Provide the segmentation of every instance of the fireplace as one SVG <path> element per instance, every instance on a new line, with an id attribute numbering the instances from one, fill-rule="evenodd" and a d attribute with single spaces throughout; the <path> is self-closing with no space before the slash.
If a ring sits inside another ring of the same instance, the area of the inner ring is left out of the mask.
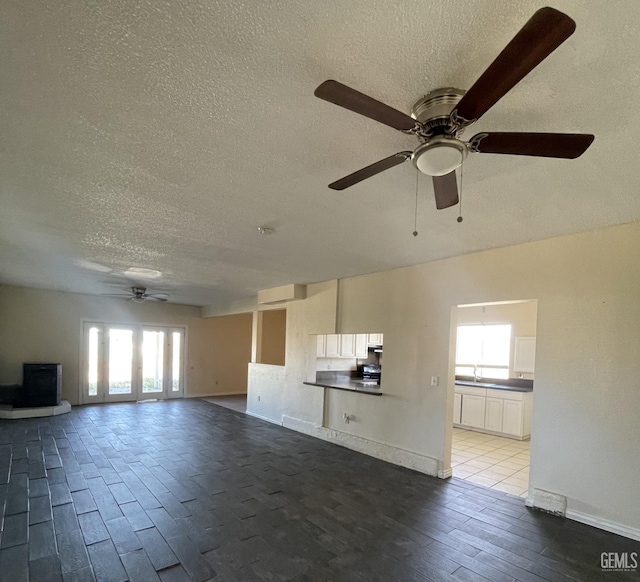
<path id="1" fill-rule="evenodd" d="M 62 365 L 58 363 L 25 363 L 23 366 L 23 385 L 22 389 L 16 392 L 14 402 L 15 408 L 58 406 L 61 401 L 61 385 Z"/>

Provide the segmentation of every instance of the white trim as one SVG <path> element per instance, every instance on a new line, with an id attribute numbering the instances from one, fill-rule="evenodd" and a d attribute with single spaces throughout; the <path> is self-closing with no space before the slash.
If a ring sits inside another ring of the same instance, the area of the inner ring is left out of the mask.
<path id="1" fill-rule="evenodd" d="M 282 426 L 286 428 L 310 435 L 318 438 L 322 438 L 319 431 L 322 428 L 314 423 L 285 415 L 282 415 Z"/>
<path id="2" fill-rule="evenodd" d="M 223 396 L 244 395 L 248 394 L 245 392 L 215 392 L 217 393 L 195 394 L 190 394 L 184 396 L 187 398 L 205 398 Z"/>
<path id="3" fill-rule="evenodd" d="M 444 475 L 445 471 L 442 467 L 442 461 L 414 452 L 350 434 L 316 425 L 310 422 L 284 415 L 282 421 L 283 427 L 295 430 L 370 456 L 432 476 L 438 476 L 441 471 Z"/>
<path id="4" fill-rule="evenodd" d="M 566 517 L 575 521 L 589 525 L 603 530 L 629 538 L 640 541 L 640 528 L 636 528 L 608 520 L 603 518 L 580 512 L 575 510 L 567 509 L 566 512 Z"/>
<path id="5" fill-rule="evenodd" d="M 447 479 L 452 477 L 453 476 L 453 472 L 451 467 L 450 467 L 446 469 L 442 469 L 438 471 L 438 478 L 443 479 Z"/>
<path id="6" fill-rule="evenodd" d="M 248 411 L 245 411 L 245 414 L 259 419 L 265 421 L 275 424 L 279 426 L 283 426 L 283 422 L 252 412 Z"/>
<path id="7" fill-rule="evenodd" d="M 90 318 L 82 317 L 80 321 L 80 345 L 79 364 L 78 401 L 80 405 L 113 402 L 132 402 L 141 401 L 137 398 L 142 394 L 142 371 L 141 367 L 142 333 L 145 328 L 158 328 L 166 331 L 168 336 L 174 331 L 182 332 L 182 360 L 181 365 L 182 387 L 178 394 L 171 394 L 167 388 L 161 393 L 152 393 L 151 399 L 161 400 L 187 397 L 188 383 L 187 379 L 188 345 L 188 334 L 189 326 L 185 323 L 152 323 L 137 321 L 126 322 L 105 320 L 101 321 L 97 318 Z M 108 326 L 119 326 L 132 329 L 134 334 L 134 352 L 133 357 L 134 373 L 132 377 L 133 389 L 131 398 L 108 398 L 103 386 L 103 397 L 92 399 L 85 398 L 84 390 L 86 338 L 84 325 L 88 323 L 102 326 L 104 335 Z M 170 357 L 169 349 L 165 357 Z M 140 362 L 135 362 L 137 357 Z M 166 374 L 165 369 L 165 378 L 169 378 Z"/>

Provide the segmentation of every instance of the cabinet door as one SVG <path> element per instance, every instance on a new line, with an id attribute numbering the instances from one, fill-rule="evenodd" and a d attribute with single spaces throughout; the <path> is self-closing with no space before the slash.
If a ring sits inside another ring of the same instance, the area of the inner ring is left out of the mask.
<path id="1" fill-rule="evenodd" d="M 317 338 L 317 351 L 316 353 L 317 357 L 326 357 L 326 336 L 324 335 L 318 335 Z"/>
<path id="2" fill-rule="evenodd" d="M 356 354 L 356 349 L 355 334 L 342 334 L 340 337 L 340 357 L 346 357 L 353 358 Z"/>
<path id="3" fill-rule="evenodd" d="M 325 350 L 326 357 L 340 357 L 340 340 L 339 342 L 340 336 L 336 334 L 331 334 L 326 336 L 326 352 Z"/>
<path id="4" fill-rule="evenodd" d="M 373 345 L 381 345 L 382 343 L 382 334 L 376 333 L 378 334 L 368 334 L 368 344 Z"/>
<path id="5" fill-rule="evenodd" d="M 355 339 L 356 343 L 356 348 L 355 346 L 356 353 L 356 357 L 361 358 L 365 358 L 368 356 L 367 343 L 367 334 L 357 334 Z"/>
<path id="6" fill-rule="evenodd" d="M 462 400 L 461 423 L 463 425 L 476 428 L 484 428 L 485 418 L 485 409 L 486 397 L 464 394 Z"/>
<path id="7" fill-rule="evenodd" d="M 485 429 L 497 432 L 502 432 L 503 428 L 503 416 L 504 400 L 502 399 L 487 397 L 486 401 L 485 418 Z"/>
<path id="8" fill-rule="evenodd" d="M 453 425 L 459 425 L 461 421 L 462 396 L 463 394 L 455 393 L 454 394 L 453 419 Z"/>
<path id="9" fill-rule="evenodd" d="M 502 432 L 521 437 L 523 436 L 523 403 L 520 401 L 514 401 L 510 400 L 508 401 L 504 401 L 504 411 Z"/>

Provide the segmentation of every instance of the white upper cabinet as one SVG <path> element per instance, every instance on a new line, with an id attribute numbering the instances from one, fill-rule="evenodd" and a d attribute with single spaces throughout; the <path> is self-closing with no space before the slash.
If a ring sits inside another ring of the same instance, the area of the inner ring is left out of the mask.
<path id="1" fill-rule="evenodd" d="M 356 347 L 355 334 L 342 334 L 340 337 L 340 356 L 345 357 L 354 358 L 356 355 Z"/>
<path id="2" fill-rule="evenodd" d="M 368 356 L 367 341 L 368 337 L 367 334 L 356 334 L 355 339 L 355 348 L 356 354 L 355 354 L 357 358 L 365 358 Z"/>
<path id="3" fill-rule="evenodd" d="M 371 343 L 369 339 L 371 335 L 382 342 L 382 334 L 330 334 L 328 335 L 316 335 L 316 357 L 321 358 L 368 358 L 368 345 Z"/>
<path id="4" fill-rule="evenodd" d="M 340 357 L 340 336 L 336 334 L 331 334 L 326 336 L 326 351 L 325 353 L 326 357 Z"/>
<path id="5" fill-rule="evenodd" d="M 382 345 L 383 343 L 383 334 L 381 333 L 375 333 L 371 334 L 368 334 L 368 344 L 371 345 Z"/>
<path id="6" fill-rule="evenodd" d="M 536 341 L 536 337 L 516 337 L 515 341 L 514 364 L 513 371 L 520 373 L 528 373 L 533 374 L 535 369 L 535 361 Z"/>

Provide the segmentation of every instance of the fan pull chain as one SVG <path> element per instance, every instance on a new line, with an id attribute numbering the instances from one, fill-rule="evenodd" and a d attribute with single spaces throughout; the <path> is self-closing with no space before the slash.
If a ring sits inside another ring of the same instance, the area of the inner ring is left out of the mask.
<path id="1" fill-rule="evenodd" d="M 464 164 L 462 164 L 460 168 L 460 177 L 459 200 L 459 215 L 457 218 L 457 222 L 459 223 L 463 222 L 462 209 L 462 202 L 463 180 L 463 172 Z"/>
<path id="2" fill-rule="evenodd" d="M 417 227 L 418 201 L 418 195 L 419 175 L 420 173 L 418 169 L 416 169 L 416 178 L 415 201 L 414 225 L 413 237 L 417 237 L 418 234 Z"/>

